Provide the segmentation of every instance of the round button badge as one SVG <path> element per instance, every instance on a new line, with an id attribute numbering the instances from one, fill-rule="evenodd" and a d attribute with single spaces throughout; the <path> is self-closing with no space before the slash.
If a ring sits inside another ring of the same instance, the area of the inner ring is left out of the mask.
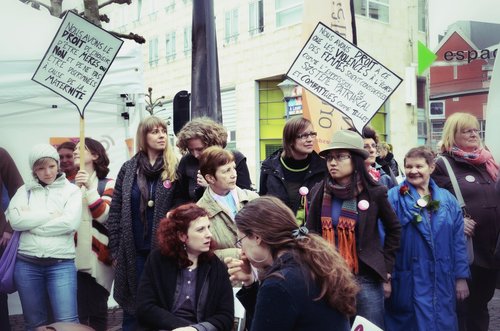
<path id="1" fill-rule="evenodd" d="M 467 182 L 472 183 L 476 181 L 474 180 L 476 180 L 474 176 L 470 175 L 467 175 L 465 178 Z"/>

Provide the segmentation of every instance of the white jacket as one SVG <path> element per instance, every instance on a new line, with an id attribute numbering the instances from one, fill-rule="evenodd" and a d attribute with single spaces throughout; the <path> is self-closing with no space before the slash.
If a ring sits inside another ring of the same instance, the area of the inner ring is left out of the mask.
<path id="1" fill-rule="evenodd" d="M 64 173 L 51 184 L 44 187 L 34 179 L 20 187 L 10 202 L 6 215 L 13 229 L 17 231 L 22 231 L 19 244 L 18 253 L 43 258 L 52 258 L 71 259 L 75 257 L 75 251 L 74 234 L 80 224 L 82 209 L 82 195 L 80 189 L 68 181 Z"/>

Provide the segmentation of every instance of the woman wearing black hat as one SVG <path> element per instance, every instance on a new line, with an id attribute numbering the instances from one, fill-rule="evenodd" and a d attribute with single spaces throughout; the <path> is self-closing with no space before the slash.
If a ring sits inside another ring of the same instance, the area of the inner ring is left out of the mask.
<path id="1" fill-rule="evenodd" d="M 325 239 L 337 248 L 351 270 L 355 274 L 360 287 L 360 291 L 357 297 L 357 314 L 366 318 L 380 327 L 384 329 L 383 314 L 384 296 L 390 296 L 390 272 L 393 267 L 396 252 L 398 248 L 401 228 L 397 218 L 387 199 L 387 188 L 375 182 L 367 171 L 365 163 L 368 154 L 363 148 L 363 141 L 360 135 L 355 132 L 347 130 L 338 130 L 333 136 L 331 145 L 319 153 L 325 158 L 329 174 L 323 181 L 314 186 L 311 192 L 311 205 L 306 225 L 309 229 L 318 233 Z M 386 235 L 383 248 L 376 223 L 380 217 L 385 229 Z"/>

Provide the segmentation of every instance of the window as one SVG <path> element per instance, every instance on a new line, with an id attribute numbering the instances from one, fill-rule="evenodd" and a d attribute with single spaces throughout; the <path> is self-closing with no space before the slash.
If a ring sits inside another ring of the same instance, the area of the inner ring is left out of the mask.
<path id="1" fill-rule="evenodd" d="M 253 1 L 249 3 L 249 31 L 250 35 L 258 34 L 259 33 L 263 32 L 264 28 L 263 11 L 263 1 L 261 0 L 256 0 L 258 1 Z"/>
<path id="2" fill-rule="evenodd" d="M 427 0 L 418 0 L 418 30 L 424 32 L 428 31 L 427 30 L 427 23 L 426 25 L 427 17 Z"/>
<path id="3" fill-rule="evenodd" d="M 225 12 L 225 38 L 224 40 L 226 44 L 227 44 L 232 41 L 236 41 L 238 36 L 238 8 L 235 8 L 235 9 L 228 11 Z"/>
<path id="4" fill-rule="evenodd" d="M 173 12 L 175 8 L 175 0 L 166 0 L 165 3 L 165 12 Z"/>
<path id="5" fill-rule="evenodd" d="M 443 101 L 434 101 L 430 102 L 430 115 L 429 113 L 430 118 L 441 118 L 439 119 L 445 118 L 445 102 Z"/>
<path id="6" fill-rule="evenodd" d="M 434 149 L 438 150 L 438 144 L 441 140 L 444 126 L 444 120 L 438 120 L 436 121 L 431 121 L 431 132 L 430 141 L 431 145 Z"/>
<path id="7" fill-rule="evenodd" d="M 303 4 L 303 0 L 275 0 L 276 22 L 276 27 L 280 27 L 287 26 L 299 23 L 302 21 Z"/>
<path id="8" fill-rule="evenodd" d="M 142 8 L 144 9 L 143 13 L 146 15 L 150 15 L 155 14 L 158 10 L 159 4 L 158 6 L 157 0 L 145 0 L 147 1 L 142 1 Z"/>
<path id="9" fill-rule="evenodd" d="M 169 61 L 175 59 L 176 51 L 176 45 L 175 47 L 176 39 L 176 35 L 175 31 L 173 31 L 166 34 L 166 57 L 167 61 Z"/>
<path id="10" fill-rule="evenodd" d="M 192 48 L 192 27 L 191 25 L 184 27 L 184 53 L 186 56 L 191 52 Z"/>
<path id="11" fill-rule="evenodd" d="M 427 137 L 427 125 L 425 113 L 425 109 L 421 108 L 418 108 L 417 119 L 417 135 L 419 143 L 423 142 L 424 145 Z"/>
<path id="12" fill-rule="evenodd" d="M 389 0 L 354 0 L 355 13 L 357 14 L 387 23 L 389 22 Z"/>
<path id="13" fill-rule="evenodd" d="M 158 39 L 157 37 L 155 38 L 151 38 L 149 42 L 149 63 L 150 67 L 155 66 L 158 64 L 159 57 L 158 56 Z"/>

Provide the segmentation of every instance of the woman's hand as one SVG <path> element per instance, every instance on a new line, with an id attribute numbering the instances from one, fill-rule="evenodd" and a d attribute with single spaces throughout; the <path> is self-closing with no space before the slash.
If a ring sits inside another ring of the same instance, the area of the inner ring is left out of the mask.
<path id="1" fill-rule="evenodd" d="M 476 222 L 472 219 L 468 217 L 464 217 L 464 232 L 466 235 L 471 237 L 474 236 L 474 231 L 476 224 Z"/>
<path id="2" fill-rule="evenodd" d="M 465 299 L 469 296 L 469 291 L 467 283 L 465 279 L 458 279 L 456 282 L 456 296 L 457 300 L 461 301 Z"/>
<path id="3" fill-rule="evenodd" d="M 226 257 L 224 260 L 228 268 L 229 277 L 231 281 L 242 282 L 242 286 L 249 286 L 255 282 L 255 278 L 252 271 L 250 264 L 243 252 L 241 255 L 241 259 L 238 259 L 230 257 Z"/>
<path id="4" fill-rule="evenodd" d="M 89 180 L 89 174 L 84 170 L 79 170 L 75 177 L 75 184 L 79 187 L 85 186 L 87 189 L 90 185 Z"/>
<path id="5" fill-rule="evenodd" d="M 392 292 L 392 288 L 391 281 L 387 281 L 383 283 L 383 286 L 384 298 L 389 298 Z"/>
<path id="6" fill-rule="evenodd" d="M 204 188 L 208 187 L 208 184 L 206 180 L 204 179 L 199 170 L 198 169 L 197 178 L 197 185 L 201 187 L 206 187 Z"/>

